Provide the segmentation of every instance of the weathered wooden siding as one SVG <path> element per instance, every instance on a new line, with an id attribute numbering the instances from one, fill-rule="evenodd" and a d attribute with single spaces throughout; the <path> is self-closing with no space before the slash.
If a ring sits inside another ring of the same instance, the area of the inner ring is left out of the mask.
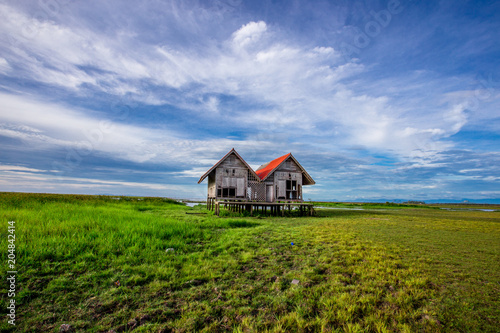
<path id="1" fill-rule="evenodd" d="M 208 177 L 208 197 L 215 197 L 216 195 L 216 187 L 215 176 L 212 172 Z"/>
<path id="2" fill-rule="evenodd" d="M 276 192 L 275 200 L 302 200 L 302 173 L 300 169 L 297 165 L 292 159 L 287 159 L 278 169 L 274 171 L 274 175 L 269 178 L 273 179 L 275 187 L 275 194 Z M 296 193 L 294 199 L 290 199 L 289 195 L 287 193 L 287 180 L 292 180 L 296 182 L 295 189 Z"/>
<path id="3" fill-rule="evenodd" d="M 302 201 L 302 187 L 304 183 L 307 185 L 315 183 L 307 174 L 295 161 L 291 155 L 282 163 L 283 159 L 276 159 L 282 164 L 262 181 L 258 177 L 236 152 L 232 151 L 200 178 L 200 182 L 206 177 L 208 177 L 208 197 L 217 200 L 236 200 L 240 201 L 245 200 L 263 202 L 267 200 L 272 202 L 281 201 Z"/>
<path id="4" fill-rule="evenodd" d="M 247 196 L 248 173 L 248 169 L 242 161 L 240 160 L 233 154 L 223 161 L 215 170 L 215 187 L 214 194 L 219 198 L 224 198 L 224 195 L 218 196 L 216 191 L 221 188 L 235 188 L 235 198 L 246 198 Z"/>
<path id="5" fill-rule="evenodd" d="M 286 171 L 297 172 L 301 172 L 301 171 L 297 164 L 290 158 L 284 162 L 277 170 L 278 171 Z"/>

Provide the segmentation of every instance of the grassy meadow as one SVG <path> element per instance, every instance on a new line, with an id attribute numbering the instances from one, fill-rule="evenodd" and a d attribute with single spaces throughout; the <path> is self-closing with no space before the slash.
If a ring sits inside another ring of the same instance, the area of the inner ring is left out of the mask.
<path id="1" fill-rule="evenodd" d="M 216 217 L 200 206 L 190 208 L 169 199 L 95 196 L 0 193 L 2 277 L 7 270 L 7 221 L 15 221 L 17 266 L 16 327 L 7 324 L 7 283 L 2 284 L 0 332 L 58 332 L 62 324 L 69 324 L 74 332 L 275 332 L 497 332 L 500 325 L 500 212 L 459 211 L 411 207 L 364 206 L 364 210 L 318 209 L 316 217 Z"/>

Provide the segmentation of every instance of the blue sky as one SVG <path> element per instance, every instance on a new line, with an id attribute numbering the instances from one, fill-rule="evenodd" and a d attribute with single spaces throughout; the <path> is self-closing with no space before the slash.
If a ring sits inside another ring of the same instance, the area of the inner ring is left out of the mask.
<path id="1" fill-rule="evenodd" d="M 304 189 L 305 198 L 329 200 L 374 200 L 391 197 L 418 200 L 486 199 L 500 198 L 500 42 L 500 2 L 491 1 L 275 1 L 214 0 L 210 1 L 95 1 L 55 0 L 47 1 L 1 1 L 0 6 L 0 191 L 141 195 L 198 198 L 206 197 L 206 184 L 197 185 L 198 178 L 233 147 L 254 168 L 291 151 L 318 184 Z"/>

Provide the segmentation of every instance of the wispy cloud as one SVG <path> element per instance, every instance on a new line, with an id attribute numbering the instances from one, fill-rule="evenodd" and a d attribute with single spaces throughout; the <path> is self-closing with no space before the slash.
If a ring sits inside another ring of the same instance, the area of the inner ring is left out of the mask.
<path id="1" fill-rule="evenodd" d="M 272 129 L 292 126 L 302 130 L 312 130 L 321 135 L 330 135 L 332 128 L 342 129 L 339 137 L 370 147 L 384 149 L 388 148 L 407 154 L 416 147 L 412 144 L 418 132 L 418 141 L 428 141 L 435 138 L 437 132 L 449 134 L 463 126 L 463 117 L 459 122 L 441 121 L 433 128 L 416 128 L 412 131 L 407 131 L 416 120 L 410 116 L 402 117 L 403 110 L 391 106 L 389 97 L 355 93 L 355 89 L 347 87 L 341 80 L 363 73 L 363 66 L 353 62 L 345 63 L 339 52 L 330 47 L 320 46 L 309 48 L 286 41 L 263 21 L 246 23 L 226 40 L 211 47 L 205 56 L 191 50 L 169 50 L 167 46 L 140 43 L 133 35 L 108 36 L 83 28 L 72 28 L 49 22 L 36 22 L 38 31 L 37 38 L 30 42 L 29 47 L 20 45 L 12 50 L 11 57 L 24 64 L 26 74 L 39 81 L 73 89 L 88 85 L 109 93 L 118 94 L 132 93 L 138 100 L 155 99 L 158 103 L 176 103 L 178 107 L 198 110 L 202 112 L 223 110 L 225 117 L 231 117 L 237 122 L 255 126 L 267 118 Z M 245 100 L 254 100 L 267 104 L 266 108 L 244 114 L 224 109 L 214 95 L 206 98 L 205 94 L 227 94 Z M 33 24 L 33 19 L 4 4 L 4 30 L 15 36 L 24 24 Z M 160 90 L 156 96 L 145 98 L 141 88 L 142 80 L 158 85 L 174 88 L 173 94 L 183 94 L 189 98 L 171 100 Z M 323 129 L 327 123 L 331 127 Z"/>
<path id="2" fill-rule="evenodd" d="M 499 125 L 497 113 L 500 102 L 497 81 L 485 71 L 487 59 L 498 59 L 489 29 L 498 26 L 494 22 L 469 19 L 451 8 L 448 2 L 425 5 L 429 12 L 409 4 L 354 58 L 345 57 L 339 45 L 372 18 L 370 5 L 322 4 L 314 7 L 303 2 L 256 5 L 241 2 L 221 1 L 209 4 L 171 0 L 141 4 L 113 1 L 102 3 L 71 2 L 45 15 L 36 15 L 44 8 L 13 2 L 0 3 L 0 101 L 0 139 L 6 142 L 3 163 L 10 165 L 20 144 L 33 156 L 44 159 L 38 151 L 51 152 L 44 158 L 66 164 L 68 154 L 75 152 L 83 160 L 72 169 L 84 168 L 85 160 L 100 166 L 130 162 L 129 169 L 164 166 L 168 181 L 187 180 L 214 163 L 233 146 L 253 163 L 262 163 L 278 154 L 291 151 L 300 156 L 320 159 L 311 163 L 314 172 L 327 183 L 332 170 L 352 180 L 362 177 L 372 180 L 372 185 L 358 184 L 357 190 L 373 195 L 366 187 L 388 191 L 378 180 L 400 167 L 416 178 L 404 177 L 411 184 L 396 184 L 391 188 L 400 193 L 409 193 L 418 189 L 440 190 L 417 177 L 429 177 L 439 184 L 448 184 L 445 175 L 456 174 L 458 160 L 468 143 L 460 135 L 467 129 L 496 132 Z M 440 26 L 443 20 L 465 35 L 466 42 Z M 118 100 L 128 101 L 119 111 L 127 111 L 119 117 L 110 105 Z M 494 183 L 499 175 L 491 170 L 482 180 Z M 440 56 L 451 51 L 449 65 Z M 26 153 L 24 166 L 34 170 Z M 335 190 L 332 183 L 320 191 Z M 486 154 L 482 157 L 493 161 L 495 156 Z M 392 162 L 379 162 L 379 155 Z M 421 170 L 435 170 L 433 176 Z M 474 169 L 461 164 L 460 170 Z M 26 27 L 33 31 L 28 37 Z"/>
<path id="3" fill-rule="evenodd" d="M 3 191 L 28 191 L 58 193 L 85 193 L 108 194 L 137 195 L 165 196 L 165 193 L 171 193 L 171 196 L 177 198 L 199 198 L 203 197 L 202 190 L 199 186 L 191 185 L 178 185 L 138 182 L 116 181 L 89 178 L 67 177 L 62 178 L 56 175 L 46 174 L 41 174 L 42 170 L 34 170 L 29 168 L 19 167 L 11 167 L 5 168 L 0 165 L 0 185 Z"/>

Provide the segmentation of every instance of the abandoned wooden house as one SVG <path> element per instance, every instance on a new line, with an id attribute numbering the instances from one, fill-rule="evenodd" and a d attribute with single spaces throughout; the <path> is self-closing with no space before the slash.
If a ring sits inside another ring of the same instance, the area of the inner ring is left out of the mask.
<path id="1" fill-rule="evenodd" d="M 265 186 L 265 202 L 286 201 L 303 201 L 302 187 L 306 185 L 314 185 L 315 183 L 311 177 L 292 155 L 291 152 L 259 167 L 256 172 L 260 180 Z"/>
<path id="2" fill-rule="evenodd" d="M 247 204 L 254 203 L 303 203 L 303 198 L 302 187 L 308 185 L 314 185 L 315 183 L 311 177 L 293 156 L 291 153 L 285 155 L 271 161 L 263 165 L 254 171 L 233 148 L 201 177 L 198 183 L 202 183 L 205 178 L 208 178 L 207 204 L 210 207 L 214 207 L 214 203 L 227 202 L 237 203 L 238 202 Z"/>
<path id="3" fill-rule="evenodd" d="M 215 199 L 219 201 L 224 200 L 251 200 L 259 189 L 260 181 L 258 176 L 233 148 L 229 153 L 228 153 L 205 173 L 197 183 L 201 183 L 204 179 L 208 177 L 208 187 L 207 198 L 211 199 Z"/>

